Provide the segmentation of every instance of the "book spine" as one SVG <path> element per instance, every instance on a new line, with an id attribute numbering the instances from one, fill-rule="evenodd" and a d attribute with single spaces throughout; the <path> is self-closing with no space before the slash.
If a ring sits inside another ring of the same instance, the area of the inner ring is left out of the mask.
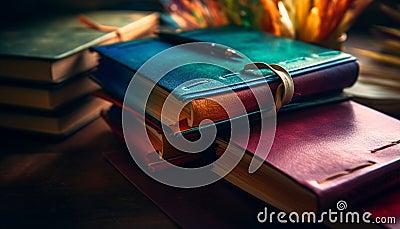
<path id="1" fill-rule="evenodd" d="M 346 63 L 300 75 L 293 77 L 295 91 L 294 92 L 293 100 L 299 99 L 303 97 L 345 88 L 354 84 L 357 79 L 359 71 L 359 66 L 357 61 Z M 215 122 L 230 118 L 223 107 L 215 101 L 224 101 L 224 107 L 228 107 L 232 109 L 235 116 L 240 116 L 242 111 L 235 110 L 235 106 L 232 101 L 236 101 L 230 97 L 235 95 L 231 93 L 222 93 L 208 98 L 196 99 L 191 101 L 191 115 L 188 123 L 193 127 L 199 126 L 200 122 L 205 119 L 210 119 Z M 242 101 L 247 113 L 265 108 L 266 104 L 260 104 L 257 102 L 255 94 L 261 99 L 263 95 L 257 93 L 265 93 L 265 90 L 261 90 L 259 85 L 251 90 L 248 88 L 235 91 L 237 97 Z M 274 95 L 280 82 L 269 83 L 271 93 Z"/>

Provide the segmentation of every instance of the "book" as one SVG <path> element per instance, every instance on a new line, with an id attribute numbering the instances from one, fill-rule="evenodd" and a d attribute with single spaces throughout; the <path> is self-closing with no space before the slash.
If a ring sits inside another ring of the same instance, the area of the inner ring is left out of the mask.
<path id="1" fill-rule="evenodd" d="M 247 56 L 255 62 L 279 63 L 289 71 L 294 81 L 294 101 L 302 97 L 330 91 L 338 91 L 353 84 L 358 77 L 358 65 L 356 60 L 353 56 L 339 51 L 326 49 L 297 41 L 270 35 L 259 31 L 232 26 L 226 26 L 183 33 L 180 35 L 202 41 L 219 43 L 233 48 Z M 247 83 L 253 84 L 255 93 L 264 93 L 266 81 L 274 94 L 280 82 L 278 77 L 268 71 L 262 76 L 247 76 L 243 75 L 244 81 L 239 77 L 231 77 L 224 81 L 219 77 L 229 74 L 229 71 L 221 67 L 203 64 L 189 64 L 175 69 L 164 76 L 161 80 L 156 83 L 147 103 L 146 112 L 157 120 L 161 120 L 160 114 L 163 103 L 170 92 L 175 90 L 173 97 L 175 102 L 183 107 L 180 120 L 186 120 L 189 126 L 196 127 L 203 119 L 210 119 L 214 121 L 220 121 L 228 118 L 226 113 L 220 105 L 215 103 L 211 99 L 221 99 L 229 103 L 230 99 L 227 92 L 232 89 L 242 101 L 248 113 L 262 109 L 255 99 L 255 95 L 248 89 Z M 150 38 L 142 40 L 102 46 L 96 46 L 90 49 L 100 54 L 100 63 L 93 77 L 95 81 L 99 83 L 106 92 L 121 101 L 123 101 L 127 87 L 135 72 L 149 59 L 158 53 L 169 48 L 174 45 L 160 38 Z M 221 82 L 225 86 L 218 86 L 205 83 L 188 89 L 176 88 L 187 80 L 194 80 L 199 78 L 207 78 Z M 153 84 L 158 72 L 136 78 L 146 86 Z M 167 112 L 164 121 L 166 126 L 175 126 L 178 122 L 175 117 L 169 117 Z M 175 57 L 172 56 L 162 61 L 172 62 Z M 133 110 L 136 102 L 132 102 Z M 237 111 L 238 115 L 244 115 Z M 157 71 L 156 66 L 153 71 Z M 184 106 L 185 102 L 190 102 Z"/>
<path id="2" fill-rule="evenodd" d="M 188 189 L 176 188 L 165 185 L 154 180 L 141 171 L 127 151 L 116 151 L 114 152 L 105 152 L 104 156 L 135 188 L 140 191 L 146 196 L 169 217 L 175 221 L 181 228 L 202 228 L 206 227 L 213 228 L 226 228 L 249 227 L 255 228 L 260 226 L 256 219 L 256 213 L 266 207 L 264 203 L 242 191 L 233 187 L 223 180 L 203 187 L 192 189 Z M 238 207 L 232 207 L 233 205 Z"/>
<path id="3" fill-rule="evenodd" d="M 0 104 L 3 106 L 9 106 L 48 111 L 53 111 L 93 92 L 99 89 L 98 84 L 94 83 L 85 73 L 85 75 L 69 79 L 58 84 L 50 84 L 36 85 L 20 83 L 4 82 L 0 85 Z"/>
<path id="4" fill-rule="evenodd" d="M 139 121 L 145 123 L 148 136 L 152 145 L 159 155 L 160 158 L 167 160 L 170 158 L 188 156 L 184 158 L 189 159 L 191 155 L 176 149 L 167 139 L 166 135 L 169 135 L 174 138 L 176 133 L 170 128 L 162 125 L 160 121 L 155 119 L 150 116 L 142 116 L 136 111 L 126 106 L 123 106 L 122 102 L 114 98 L 102 90 L 98 90 L 91 94 L 105 100 L 113 104 L 110 109 L 102 111 L 102 115 L 116 135 L 123 139 L 124 139 L 122 128 L 122 117 L 123 109 L 127 109 L 127 114 L 131 115 Z M 311 97 L 286 106 L 278 112 L 280 113 L 298 109 L 305 109 L 309 107 L 317 106 L 330 103 L 336 103 L 340 101 L 344 101 L 350 98 L 341 94 L 329 94 L 324 95 L 318 95 L 318 98 Z M 184 122 L 180 122 L 178 127 L 179 129 L 179 134 L 183 135 L 185 138 L 193 141 L 201 137 L 200 130 L 202 128 L 208 128 L 208 126 L 204 126 L 200 128 L 191 128 Z M 229 130 L 230 120 L 225 120 L 217 123 L 217 130 L 223 132 Z M 250 120 L 256 120 L 260 118 L 257 112 L 248 114 Z M 213 145 L 210 150 L 215 150 Z M 238 118 L 245 118 L 244 116 Z M 163 169 L 168 167 L 166 165 Z"/>
<path id="5" fill-rule="evenodd" d="M 155 172 L 170 168 L 171 164 L 179 166 L 183 166 L 187 167 L 197 165 L 195 166 L 203 165 L 215 157 L 211 156 L 212 152 L 205 152 L 202 154 L 189 154 L 179 151 L 172 147 L 162 135 L 156 126 L 146 123 L 146 129 L 149 135 L 149 138 L 153 146 L 147 148 L 148 144 L 143 144 L 144 139 L 136 140 L 137 144 L 140 148 L 140 152 L 135 152 L 145 164 L 150 171 Z M 123 141 L 125 141 L 125 139 L 122 128 L 122 112 L 121 108 L 114 104 L 110 107 L 102 110 L 100 114 L 112 131 Z"/>
<path id="6" fill-rule="evenodd" d="M 67 106 L 60 110 L 55 114 L 43 114 L 43 112 L 30 112 L 28 113 L 24 111 L 9 109 L 2 109 L 0 112 L 0 127 L 4 129 L 9 129 L 39 134 L 43 136 L 58 137 L 62 138 L 70 135 L 74 133 L 86 124 L 98 117 L 99 117 L 101 110 L 111 105 L 110 103 L 104 100 L 90 96 L 84 99 L 81 99 L 74 103 Z"/>
<path id="7" fill-rule="evenodd" d="M 252 125 L 248 146 L 233 141 L 233 150 L 225 153 L 234 155 L 244 149 L 247 151 L 239 164 L 224 179 L 243 190 L 272 205 L 287 212 L 295 211 L 300 212 L 312 211 L 321 212 L 335 205 L 339 200 L 343 200 L 352 205 L 359 203 L 399 182 L 400 160 L 400 121 L 389 116 L 352 101 L 339 102 L 283 113 L 278 116 L 275 138 L 271 149 L 261 168 L 251 175 L 248 171 L 249 164 L 257 146 L 261 132 L 260 125 Z M 229 141 L 219 137 L 217 144 L 219 148 L 217 152 L 223 152 Z M 217 174 L 221 174 L 221 168 L 217 166 L 213 169 Z"/>
<path id="8" fill-rule="evenodd" d="M 93 68 L 98 64 L 97 54 L 89 51 L 88 48 L 94 45 L 110 43 L 121 41 L 121 35 L 125 41 L 150 35 L 157 28 L 158 22 L 158 14 L 154 12 L 124 11 L 93 11 L 84 13 L 79 18 L 87 23 L 85 24 L 78 22 L 78 15 L 58 15 L 53 18 L 45 18 L 20 24 L 11 28 L 5 29 L 0 32 L 0 77 L 15 80 L 24 80 L 47 82 L 60 82 L 72 76 L 83 72 Z M 91 28 L 96 26 L 102 29 L 106 26 L 106 32 Z M 91 24 L 92 27 L 88 28 L 86 24 Z"/>
<path id="9" fill-rule="evenodd" d="M 400 206 L 399 200 L 400 186 L 398 185 L 391 189 L 386 190 L 357 205 L 349 205 L 346 210 L 357 212 L 361 215 L 367 211 L 372 213 L 371 219 L 378 217 L 396 217 L 396 224 L 384 223 L 357 224 L 341 223 L 330 224 L 326 225 L 321 222 L 309 224 L 290 223 L 290 221 L 283 223 L 279 222 L 276 215 L 272 216 L 265 223 L 261 224 L 257 219 L 257 213 L 264 211 L 266 207 L 269 213 L 279 214 L 280 210 L 269 204 L 251 195 L 223 180 L 214 183 L 209 185 L 193 189 L 186 189 L 171 187 L 155 181 L 140 170 L 127 151 L 117 151 L 105 152 L 104 156 L 118 172 L 132 184 L 134 188 L 138 190 L 150 200 L 170 218 L 182 228 L 208 228 L 212 227 L 227 228 L 258 228 L 262 227 L 293 228 L 298 228 L 300 225 L 309 228 L 324 228 L 358 226 L 362 225 L 371 228 L 398 228 L 400 216 L 398 211 Z M 335 212 L 338 208 L 334 207 L 331 211 Z"/>

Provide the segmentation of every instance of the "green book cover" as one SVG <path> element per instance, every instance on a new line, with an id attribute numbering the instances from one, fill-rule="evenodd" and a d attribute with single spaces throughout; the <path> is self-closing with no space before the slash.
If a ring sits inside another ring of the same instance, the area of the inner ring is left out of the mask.
<path id="1" fill-rule="evenodd" d="M 58 82 L 70 76 L 78 74 L 88 70 L 97 65 L 97 56 L 89 52 L 88 48 L 95 45 L 113 43 L 121 41 L 121 33 L 126 41 L 146 36 L 157 28 L 158 22 L 158 14 L 154 12 L 128 11 L 92 11 L 76 14 L 62 15 L 25 22 L 8 29 L 0 31 L 0 74 L 1 78 L 52 82 L 56 81 Z M 77 19 L 81 14 L 92 24 L 108 28 L 102 31 L 91 27 Z"/>
<path id="2" fill-rule="evenodd" d="M 243 102 L 248 114 L 265 108 L 262 104 L 258 104 L 252 93 L 248 93 L 248 87 L 259 88 L 264 88 L 266 83 L 270 86 L 272 95 L 276 93 L 276 87 L 281 81 L 272 71 L 267 70 L 261 75 L 254 75 L 241 72 L 244 66 L 242 62 L 239 62 L 238 71 L 233 73 L 217 64 L 223 63 L 234 64 L 235 60 L 220 59 L 209 54 L 183 48 L 171 55 L 165 55 L 144 72 L 142 71 L 136 77 L 136 88 L 143 90 L 150 85 L 154 85 L 154 92 L 147 102 L 146 112 L 159 121 L 162 102 L 170 92 L 178 105 L 190 103 L 190 105 L 184 107 L 180 118 L 188 120 L 188 126 L 195 127 L 202 120 L 207 118 L 216 121 L 221 121 L 227 118 L 221 108 L 208 100 L 209 98 L 222 99 L 226 98 L 231 89 L 238 93 L 239 97 Z M 255 30 L 232 26 L 227 26 L 182 33 L 181 36 L 185 36 L 199 41 L 212 42 L 228 46 L 247 56 L 254 62 L 262 62 L 281 65 L 290 73 L 294 82 L 294 95 L 292 101 L 321 93 L 340 90 L 353 84 L 358 76 L 358 65 L 354 57 L 341 51 L 331 50 L 294 40 L 278 37 Z M 100 63 L 94 76 L 103 89 L 119 101 L 123 101 L 129 84 L 135 72 L 149 60 L 153 60 L 156 55 L 170 49 L 174 44 L 159 38 L 147 39 L 95 47 L 91 48 L 101 55 Z M 208 63 L 199 63 L 185 64 L 166 73 L 161 79 L 157 80 L 165 67 L 175 63 L 180 58 L 190 59 L 194 54 L 199 56 Z M 133 96 L 130 92 L 124 101 L 129 101 L 128 105 L 134 108 L 141 107 L 146 100 L 139 96 Z M 177 121 L 168 116 L 163 122 L 169 126 L 175 125 Z M 189 88 L 184 85 L 189 82 L 193 84 Z M 209 64 L 210 62 L 218 65 Z"/>
<path id="3" fill-rule="evenodd" d="M 0 55 L 7 56 L 52 59 L 60 59 L 79 51 L 100 43 L 117 35 L 113 32 L 101 31 L 89 28 L 78 21 L 78 14 L 66 15 L 33 21 L 28 22 L 0 32 Z M 81 14 L 98 24 L 122 28 L 151 14 L 151 12 L 119 11 L 94 11 Z"/>

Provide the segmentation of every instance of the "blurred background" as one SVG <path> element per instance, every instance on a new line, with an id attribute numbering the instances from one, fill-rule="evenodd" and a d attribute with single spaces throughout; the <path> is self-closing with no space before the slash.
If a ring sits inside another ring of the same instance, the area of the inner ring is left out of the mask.
<path id="1" fill-rule="evenodd" d="M 359 80 L 355 86 L 345 92 L 353 96 L 359 102 L 399 118 L 400 116 L 400 54 L 392 52 L 400 49 L 400 4 L 398 0 L 373 0 L 359 15 L 346 33 L 347 37 L 343 46 L 339 46 L 343 51 L 348 52 L 359 58 L 361 65 L 361 72 Z M 155 0 L 88 0 L 84 1 L 76 0 L 16 0 L 12 1 L 8 1 L 7 4 L 0 8 L 0 26 L 3 28 L 12 26 L 17 23 L 22 23 L 33 19 L 37 19 L 51 15 L 59 15 L 65 13 L 81 12 L 93 10 L 108 9 L 151 11 L 163 12 L 162 16 L 168 15 L 166 3 L 175 3 L 179 1 Z M 390 6 L 395 15 L 389 13 L 382 8 L 382 5 Z M 220 2 L 235 4 L 239 2 L 224 0 L 218 1 Z M 365 3 L 363 0 L 356 0 L 354 4 Z M 239 1 L 247 4 L 254 1 Z M 214 2 L 202 0 L 197 2 Z M 187 1 L 186 2 L 192 3 L 195 1 Z M 167 19 L 167 16 L 160 19 Z M 164 24 L 169 22 L 164 20 Z"/>
<path id="2" fill-rule="evenodd" d="M 7 4 L 0 8 L 1 25 L 9 25 L 22 20 L 29 20 L 33 18 L 42 17 L 48 14 L 55 14 L 69 12 L 79 12 L 88 10 L 112 8 L 117 9 L 131 9 L 157 11 L 163 11 L 163 7 L 159 0 L 88 0 L 84 1 L 76 0 L 60 0 L 56 1 L 50 0 L 16 0 L 12 1 L 8 1 Z M 382 3 L 392 5 L 399 4 L 398 0 L 375 0 L 370 4 L 357 20 L 352 29 L 357 30 L 365 30 L 369 28 L 371 24 L 394 24 L 390 17 L 381 12 L 378 6 Z"/>
<path id="3" fill-rule="evenodd" d="M 47 17 L 49 15 L 78 12 L 103 9 L 116 9 L 156 11 L 162 11 L 162 5 L 156 0 L 88 0 L 84 1 L 76 0 L 60 0 L 56 1 L 50 0 L 16 0 L 12 1 L 8 1 L 6 6 L 4 5 L 0 9 L 0 22 L 2 26 L 11 26 L 16 23 L 18 23 L 35 18 Z"/>

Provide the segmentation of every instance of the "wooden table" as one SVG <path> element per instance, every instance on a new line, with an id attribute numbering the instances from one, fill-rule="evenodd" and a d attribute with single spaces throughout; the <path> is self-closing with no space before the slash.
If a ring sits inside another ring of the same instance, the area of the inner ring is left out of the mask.
<path id="1" fill-rule="evenodd" d="M 0 228 L 37 228 L 41 227 L 58 228 L 139 228 L 148 227 L 176 228 L 177 225 L 118 173 L 112 165 L 103 157 L 102 153 L 114 150 L 124 150 L 124 145 L 109 129 L 103 120 L 99 118 L 72 136 L 63 141 L 52 141 L 26 135 L 22 136 L 15 133 L 2 132 L 0 163 Z"/>

